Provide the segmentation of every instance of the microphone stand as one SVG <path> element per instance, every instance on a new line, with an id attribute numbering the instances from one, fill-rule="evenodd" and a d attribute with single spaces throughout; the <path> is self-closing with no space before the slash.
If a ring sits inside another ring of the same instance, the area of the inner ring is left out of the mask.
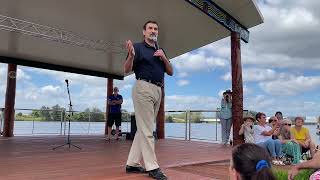
<path id="1" fill-rule="evenodd" d="M 70 134 L 70 123 L 71 117 L 72 115 L 73 117 L 73 113 L 71 100 L 68 81 L 67 78 L 65 81 L 67 85 L 67 89 L 69 100 L 69 111 L 68 118 L 69 116 L 68 125 L 68 129 L 67 142 L 65 144 L 61 145 L 58 146 L 53 148 L 54 151 L 56 149 L 64 146 L 67 145 L 69 146 L 69 148 L 72 146 L 77 148 L 81 150 L 81 148 L 71 143 Z M 71 112 L 71 116 L 70 115 Z"/>

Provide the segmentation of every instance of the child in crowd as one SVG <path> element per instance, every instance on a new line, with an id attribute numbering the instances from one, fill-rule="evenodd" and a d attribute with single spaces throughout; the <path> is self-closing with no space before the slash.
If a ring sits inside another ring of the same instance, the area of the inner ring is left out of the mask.
<path id="1" fill-rule="evenodd" d="M 253 127 L 255 119 L 253 117 L 249 116 L 243 118 L 244 122 L 241 126 L 239 133 L 239 135 L 243 135 L 244 134 L 245 143 L 255 143 L 254 138 L 254 129 Z"/>

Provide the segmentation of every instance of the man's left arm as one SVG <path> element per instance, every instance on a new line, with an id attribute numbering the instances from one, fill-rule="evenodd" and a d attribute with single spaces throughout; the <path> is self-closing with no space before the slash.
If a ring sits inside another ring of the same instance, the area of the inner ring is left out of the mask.
<path id="1" fill-rule="evenodd" d="M 123 99 L 121 95 L 121 99 L 118 100 L 118 104 L 120 104 L 120 106 L 123 102 Z"/>
<path id="2" fill-rule="evenodd" d="M 160 57 L 160 59 L 164 62 L 165 66 L 166 73 L 171 76 L 173 75 L 173 69 L 172 65 L 168 59 L 167 58 L 163 50 L 161 49 L 157 50 L 154 54 L 154 56 L 156 56 Z"/>
<path id="3" fill-rule="evenodd" d="M 120 95 L 119 99 L 116 101 L 116 105 L 117 104 L 121 105 L 123 103 L 123 99 L 121 95 Z"/>

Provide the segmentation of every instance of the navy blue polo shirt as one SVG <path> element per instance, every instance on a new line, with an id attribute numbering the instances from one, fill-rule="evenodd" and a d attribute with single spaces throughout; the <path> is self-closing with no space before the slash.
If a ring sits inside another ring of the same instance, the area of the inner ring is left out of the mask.
<path id="1" fill-rule="evenodd" d="M 109 113 L 120 113 L 121 111 L 121 104 L 116 104 L 118 105 L 109 105 Z M 118 100 L 116 101 L 123 99 L 121 95 L 118 94 L 116 97 L 113 93 L 113 95 L 110 95 L 108 98 L 109 101 Z"/>
<path id="2" fill-rule="evenodd" d="M 133 70 L 136 76 L 136 79 L 142 78 L 143 79 L 150 80 L 156 82 L 161 82 L 164 78 L 165 69 L 165 65 L 163 61 L 158 57 L 152 55 L 156 52 L 156 49 L 145 42 L 140 42 L 142 43 L 135 43 L 134 45 L 135 55 L 133 63 Z"/>

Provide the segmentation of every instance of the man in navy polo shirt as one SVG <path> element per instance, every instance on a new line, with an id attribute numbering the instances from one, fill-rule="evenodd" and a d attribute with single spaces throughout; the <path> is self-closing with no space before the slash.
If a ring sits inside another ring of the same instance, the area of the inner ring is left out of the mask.
<path id="1" fill-rule="evenodd" d="M 130 151 L 126 165 L 126 173 L 143 173 L 148 172 L 151 177 L 155 179 L 168 179 L 162 172 L 159 167 L 155 153 L 155 141 L 153 135 L 153 131 L 155 126 L 155 122 L 161 102 L 164 73 L 166 73 L 171 76 L 173 75 L 173 69 L 171 64 L 164 53 L 163 49 L 158 49 L 157 41 L 158 31 L 158 24 L 154 21 L 147 21 L 143 27 L 144 42 L 132 44 L 130 40 L 126 41 L 126 46 L 128 53 L 124 67 L 125 74 L 133 70 L 137 80 L 133 88 L 132 95 L 135 112 L 135 114 L 137 129 Z M 145 168 L 142 167 L 140 163 L 142 159 L 144 160 Z"/>
<path id="2" fill-rule="evenodd" d="M 108 135 L 106 140 L 110 140 L 113 123 L 114 124 L 116 125 L 116 138 L 118 141 L 119 135 L 119 128 L 121 125 L 121 104 L 123 103 L 123 99 L 121 95 L 119 93 L 118 95 L 119 89 L 116 87 L 114 87 L 113 92 L 113 94 L 108 97 L 109 110 L 108 115 L 107 125 L 108 127 Z"/>

